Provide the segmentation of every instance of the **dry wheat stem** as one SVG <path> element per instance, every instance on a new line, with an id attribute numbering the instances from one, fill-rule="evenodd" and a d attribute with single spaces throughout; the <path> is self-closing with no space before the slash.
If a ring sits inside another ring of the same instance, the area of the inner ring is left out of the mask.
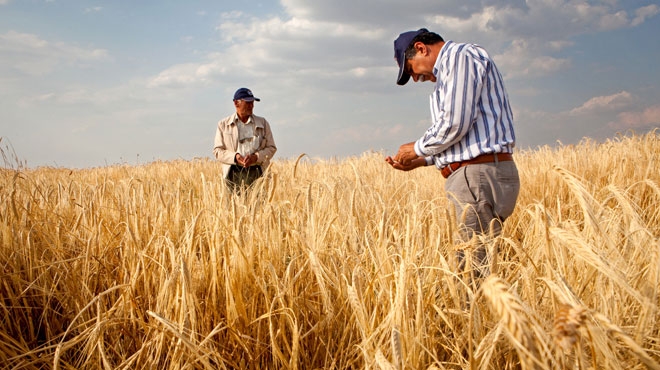
<path id="1" fill-rule="evenodd" d="M 390 366 L 411 369 L 472 367 L 482 369 L 587 367 L 621 369 L 655 365 L 654 342 L 660 323 L 656 320 L 660 277 L 660 161 L 660 139 L 657 132 L 617 137 L 600 143 L 586 140 L 577 145 L 518 150 L 515 155 L 522 186 L 515 213 L 508 218 L 498 239 L 499 252 L 492 271 L 502 280 L 485 291 L 474 291 L 456 270 L 455 248 L 471 247 L 455 238 L 458 221 L 435 168 L 393 172 L 378 152 L 331 161 L 305 156 L 277 159 L 251 190 L 236 196 L 224 186 L 217 161 L 201 159 L 83 169 L 11 167 L 0 171 L 0 316 L 0 368 L 141 368 L 188 369 L 209 366 L 233 368 L 373 368 Z M 465 309 L 467 296 L 471 299 L 469 313 Z"/>

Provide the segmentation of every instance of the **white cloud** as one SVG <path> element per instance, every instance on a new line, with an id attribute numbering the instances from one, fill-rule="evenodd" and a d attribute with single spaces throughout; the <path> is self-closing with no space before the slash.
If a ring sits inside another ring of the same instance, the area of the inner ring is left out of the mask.
<path id="1" fill-rule="evenodd" d="M 216 61 L 205 64 L 197 63 L 182 64 L 173 66 L 161 72 L 155 77 L 148 82 L 147 86 L 151 88 L 164 87 L 170 87 L 177 88 L 203 84 L 210 82 L 210 76 L 223 74 L 226 70 L 220 62 Z"/>
<path id="2" fill-rule="evenodd" d="M 102 8 L 104 7 L 98 6 L 94 7 L 89 7 L 84 9 L 84 13 L 95 13 L 100 12 L 104 9 Z"/>
<path id="3" fill-rule="evenodd" d="M 634 20 L 626 11 L 619 9 L 617 1 L 604 1 L 593 3 L 582 1 L 552 0 L 537 0 L 520 3 L 496 4 L 490 1 L 491 5 L 481 8 L 474 8 L 472 13 L 465 17 L 442 12 L 427 16 L 427 22 L 443 30 L 442 33 L 462 35 L 479 43 L 493 46 L 491 52 L 498 54 L 496 60 L 507 77 L 536 76 L 548 75 L 562 70 L 571 65 L 571 61 L 565 57 L 557 57 L 551 54 L 575 45 L 572 40 L 576 35 L 623 28 L 642 23 L 657 13 L 659 6 L 651 5 L 636 10 Z M 508 45 L 501 40 L 512 40 Z"/>
<path id="4" fill-rule="evenodd" d="M 643 23 L 648 19 L 660 13 L 660 5 L 652 4 L 647 6 L 636 9 L 635 16 L 631 23 L 632 26 L 637 26 Z"/>
<path id="5" fill-rule="evenodd" d="M 628 14 L 624 11 L 619 11 L 612 14 L 604 14 L 599 17 L 597 24 L 599 30 L 613 30 L 625 27 L 629 24 Z"/>
<path id="6" fill-rule="evenodd" d="M 23 107 L 25 107 L 29 106 L 34 103 L 37 103 L 51 101 L 56 98 L 56 94 L 54 93 L 45 93 L 47 94 L 42 94 L 26 99 L 19 101 L 19 105 Z"/>
<path id="7" fill-rule="evenodd" d="M 62 66 L 83 66 L 87 63 L 108 59 L 108 50 L 96 48 L 85 48 L 62 42 L 53 42 L 47 41 L 33 34 L 9 31 L 0 35 L 0 67 L 0 71 L 15 70 L 31 75 L 42 75 L 47 74 Z"/>
<path id="8" fill-rule="evenodd" d="M 149 87 L 181 87 L 212 83 L 233 76 L 241 76 L 242 80 L 267 76 L 271 82 L 308 77 L 318 79 L 326 78 L 335 80 L 339 77 L 346 79 L 356 77 L 363 77 L 368 74 L 368 68 L 385 64 L 394 68 L 394 63 L 390 63 L 391 59 L 382 60 L 369 58 L 369 53 L 360 52 L 366 46 L 374 50 L 374 43 L 384 38 L 386 33 L 382 29 L 330 22 L 314 21 L 295 17 L 287 20 L 277 17 L 259 20 L 250 19 L 241 12 L 223 13 L 222 22 L 216 27 L 225 46 L 221 51 L 208 54 L 203 62 L 174 65 L 161 72 L 149 82 Z"/>
<path id="9" fill-rule="evenodd" d="M 474 35 L 468 41 L 492 45 L 489 49 L 507 78 L 551 75 L 572 66 L 571 60 L 565 57 L 557 57 L 551 54 L 574 45 L 570 38 L 578 34 L 600 29 L 626 26 L 628 19 L 626 12 L 615 10 L 617 3 L 613 0 L 593 5 L 586 2 L 559 0 L 540 0 L 523 2 L 490 0 L 485 8 L 481 1 L 465 0 L 457 8 L 453 2 L 441 0 L 436 15 L 430 10 L 426 0 L 414 0 L 404 3 L 393 0 L 367 0 L 359 2 L 352 0 L 322 0 L 311 2 L 300 0 L 281 0 L 287 16 L 259 19 L 237 10 L 221 14 L 220 23 L 216 28 L 225 47 L 202 61 L 183 65 L 174 65 L 159 73 L 150 83 L 151 87 L 179 87 L 210 83 L 233 74 L 248 77 L 316 73 L 316 77 L 344 75 L 347 79 L 355 74 L 344 72 L 392 65 L 390 60 L 383 58 L 376 60 L 371 56 L 380 54 L 384 48 L 389 47 L 396 34 L 412 27 L 399 28 L 396 21 L 383 23 L 383 14 L 415 14 L 416 24 L 438 25 L 438 33 Z M 639 12 L 644 20 L 653 13 L 654 6 Z M 352 63 L 360 59 L 359 65 L 348 65 L 349 55 Z M 501 40 L 514 40 L 504 45 Z"/>
<path id="10" fill-rule="evenodd" d="M 559 51 L 575 45 L 575 42 L 566 40 L 554 40 L 548 42 L 548 46 L 551 50 L 555 51 Z"/>
<path id="11" fill-rule="evenodd" d="M 569 113 L 572 115 L 589 114 L 607 112 L 619 110 L 631 104 L 633 97 L 628 91 L 622 91 L 613 95 L 593 97 L 581 106 L 571 110 Z"/>
<path id="12" fill-rule="evenodd" d="M 230 18 L 226 18 L 224 22 L 216 28 L 221 31 L 225 41 L 235 40 L 241 42 L 252 40 L 264 40 L 275 41 L 282 39 L 289 41 L 309 40 L 320 37 L 320 41 L 337 38 L 355 38 L 363 40 L 374 40 L 384 35 L 381 28 L 366 27 L 349 23 L 324 21 L 317 21 L 302 17 L 292 17 L 286 20 L 275 16 L 265 20 L 246 22 L 246 17 L 239 13 Z"/>
<path id="13" fill-rule="evenodd" d="M 427 0 L 409 0 L 405 1 L 391 0 L 319 0 L 315 1 L 297 0 L 282 0 L 281 3 L 287 13 L 293 17 L 307 19 L 314 22 L 318 21 L 334 23 L 339 22 L 347 24 L 366 25 L 380 25 L 384 14 L 392 14 L 397 16 L 389 17 L 388 22 L 398 29 L 401 25 L 420 24 L 425 14 L 429 12 L 430 8 Z M 461 11 L 455 6 L 442 6 L 448 1 L 440 0 L 436 2 L 438 9 L 442 8 L 444 13 L 455 13 Z M 463 6 L 467 8 L 471 2 L 475 4 L 476 0 L 462 0 Z"/>
<path id="14" fill-rule="evenodd" d="M 511 12 L 517 14 L 517 17 L 523 14 L 521 9 L 517 9 L 509 6 L 505 9 L 499 9 L 493 6 L 489 6 L 479 10 L 471 14 L 467 17 L 462 17 L 443 12 L 436 14 L 429 14 L 424 18 L 429 24 L 434 25 L 443 30 L 440 34 L 445 33 L 479 34 L 486 35 L 494 30 L 493 26 L 497 24 L 492 22 L 503 15 L 501 14 Z"/>
<path id="15" fill-rule="evenodd" d="M 508 4 L 493 5 L 476 10 L 468 17 L 459 17 L 443 12 L 429 18 L 433 23 L 453 31 L 467 32 L 469 30 L 475 30 L 487 37 L 489 33 L 495 33 L 495 37 L 500 37 L 506 36 L 516 38 L 524 36 L 531 39 L 552 41 L 559 40 L 566 40 L 579 34 L 590 33 L 606 30 L 611 30 L 638 25 L 659 13 L 659 6 L 654 4 L 636 9 L 634 18 L 625 11 L 619 8 L 616 1 L 604 1 L 592 3 L 584 1 L 550 0 L 537 0 L 535 1 L 526 1 L 525 5 L 515 6 Z"/>
<path id="16" fill-rule="evenodd" d="M 51 88 L 48 92 L 40 92 L 17 97 L 17 106 L 23 109 L 34 109 L 43 108 L 49 104 L 50 106 L 61 105 L 71 106 L 78 105 L 86 108 L 95 107 L 100 110 L 106 107 L 113 107 L 112 110 L 132 109 L 132 107 L 142 107 L 148 104 L 169 104 L 173 101 L 179 101 L 182 97 L 169 89 L 155 89 L 148 85 L 150 81 L 143 79 L 128 80 L 116 86 L 100 88 L 93 88 L 74 84 L 58 86 L 56 91 Z"/>
<path id="17" fill-rule="evenodd" d="M 643 129 L 660 128 L 660 105 L 654 105 L 639 111 L 631 111 L 619 113 L 616 121 L 608 123 L 611 128 L 620 130 L 637 129 Z"/>
<path id="18" fill-rule="evenodd" d="M 427 96 L 431 84 L 410 84 L 403 89 L 395 85 L 396 67 L 392 57 L 392 41 L 399 32 L 425 26 L 450 40 L 480 43 L 490 51 L 508 82 L 521 146 L 531 142 L 569 141 L 588 134 L 609 135 L 608 120 L 618 127 L 652 124 L 658 114 L 658 107 L 633 110 L 634 96 L 626 91 L 600 97 L 622 89 L 608 85 L 609 79 L 589 87 L 569 78 L 570 73 L 590 73 L 582 81 L 599 73 L 589 66 L 613 68 L 607 59 L 596 60 L 577 35 L 640 25 L 658 14 L 657 4 L 622 12 L 620 0 L 434 0 L 363 0 L 281 0 L 283 9 L 268 8 L 269 15 L 260 15 L 258 8 L 237 4 L 228 9 L 243 9 L 222 13 L 190 10 L 195 22 L 219 22 L 186 27 L 183 31 L 154 33 L 153 53 L 122 55 L 116 50 L 117 63 L 102 68 L 109 73 L 97 77 L 93 68 L 78 74 L 76 68 L 109 59 L 107 50 L 48 39 L 46 35 L 14 32 L 0 33 L 0 90 L 7 90 L 8 118 L 17 117 L 15 127 L 49 121 L 58 122 L 57 132 L 70 129 L 113 145 L 99 149 L 101 159 L 138 151 L 141 156 L 167 158 L 190 142 L 191 153 L 208 155 L 214 120 L 232 111 L 231 96 L 238 86 L 249 86 L 262 100 L 256 114 L 264 114 L 273 125 L 280 148 L 279 157 L 294 156 L 303 151 L 313 156 L 343 155 L 373 148 L 397 148 L 400 143 L 413 140 L 429 126 Z M 163 139 L 178 140 L 177 145 L 167 146 L 145 134 L 148 130 L 159 132 Z M 120 48 L 123 41 L 108 32 L 101 38 Z M 26 148 L 40 148 L 31 142 L 32 135 L 22 131 Z M 53 158 L 64 155 L 50 148 L 40 158 Z M 99 164 L 99 159 L 75 154 L 76 159 Z M 146 19 L 137 17 L 126 20 L 135 28 Z M 639 96 L 646 96 L 632 83 L 625 88 Z M 200 31 L 216 28 L 215 41 Z M 70 148 L 94 141 L 65 141 Z M 583 52 L 579 65 L 570 58 Z M 186 121 L 185 134 L 176 130 Z M 573 98 L 587 94 L 593 99 Z M 148 142 L 159 144 L 147 150 Z M 106 138 L 118 132 L 114 141 Z M 566 70 L 569 74 L 553 79 Z"/>
<path id="19" fill-rule="evenodd" d="M 351 73 L 356 77 L 363 77 L 367 74 L 367 70 L 366 68 L 358 67 L 359 68 L 355 68 L 351 69 Z"/>
<path id="20" fill-rule="evenodd" d="M 563 58 L 557 58 L 539 54 L 535 46 L 531 45 L 526 39 L 517 39 L 512 42 L 510 48 L 501 54 L 494 56 L 500 70 L 507 78 L 534 77 L 548 75 L 569 67 L 571 64 L 570 60 Z"/>

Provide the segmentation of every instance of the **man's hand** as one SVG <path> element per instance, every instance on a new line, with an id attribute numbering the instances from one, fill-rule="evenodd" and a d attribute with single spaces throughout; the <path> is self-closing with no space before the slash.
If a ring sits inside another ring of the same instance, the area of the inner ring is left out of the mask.
<path id="1" fill-rule="evenodd" d="M 244 167 L 248 167 L 256 163 L 258 159 L 258 155 L 256 154 L 251 154 L 244 157 L 238 153 L 237 153 L 235 159 L 236 157 L 236 163 L 241 166 Z"/>
<path id="2" fill-rule="evenodd" d="M 246 157 L 245 156 L 245 161 L 244 167 L 249 167 L 255 164 L 257 164 L 256 163 L 258 159 L 258 155 L 255 153 L 253 154 L 251 154 Z"/>
<path id="3" fill-rule="evenodd" d="M 423 157 L 418 157 L 407 163 L 409 164 L 404 164 L 395 160 L 395 159 L 390 156 L 385 157 L 385 161 L 397 170 L 408 171 L 415 169 L 422 166 L 426 166 L 426 159 Z"/>
<path id="4" fill-rule="evenodd" d="M 235 163 L 240 166 L 243 166 L 244 162 L 244 158 L 241 154 L 237 153 L 235 155 Z"/>
<path id="5" fill-rule="evenodd" d="M 415 153 L 414 148 L 414 141 L 406 144 L 401 145 L 398 152 L 394 158 L 393 157 L 393 161 L 398 163 L 404 166 L 410 166 L 410 162 L 420 157 Z"/>
<path id="6" fill-rule="evenodd" d="M 415 169 L 422 166 L 426 166 L 426 159 L 417 155 L 414 150 L 414 142 L 401 145 L 398 152 L 394 157 L 388 156 L 385 159 L 385 161 L 397 170 L 408 171 Z"/>

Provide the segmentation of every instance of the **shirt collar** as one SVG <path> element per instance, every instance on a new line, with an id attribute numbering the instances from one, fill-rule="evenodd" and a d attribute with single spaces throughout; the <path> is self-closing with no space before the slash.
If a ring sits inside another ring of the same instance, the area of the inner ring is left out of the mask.
<path id="1" fill-rule="evenodd" d="M 439 73 L 439 71 L 441 64 L 441 59 L 443 58 L 444 54 L 448 53 L 449 45 L 453 43 L 453 41 L 446 41 L 438 54 L 433 70 L 433 74 L 437 77 Z"/>
<path id="2" fill-rule="evenodd" d="M 243 123 L 238 116 L 239 115 L 235 112 L 233 115 L 233 119 L 231 122 L 231 123 L 236 124 Z M 253 115 L 251 115 L 248 119 L 248 121 L 244 123 L 246 124 L 250 124 L 254 122 L 253 117 Z"/>

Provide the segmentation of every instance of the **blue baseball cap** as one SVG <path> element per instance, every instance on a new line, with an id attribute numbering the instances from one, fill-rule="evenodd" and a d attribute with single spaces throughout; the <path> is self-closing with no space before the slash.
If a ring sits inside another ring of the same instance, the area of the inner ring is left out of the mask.
<path id="1" fill-rule="evenodd" d="M 253 96 L 253 93 L 247 88 L 240 88 L 235 92 L 233 100 L 242 100 L 250 102 L 253 101 L 260 101 L 260 99 Z"/>
<path id="2" fill-rule="evenodd" d="M 427 32 L 429 31 L 425 28 L 422 28 L 416 31 L 410 31 L 402 33 L 399 36 L 394 42 L 394 57 L 397 62 L 399 67 L 399 71 L 397 81 L 397 85 L 405 85 L 409 80 L 411 76 L 405 72 L 405 60 L 406 62 L 405 53 L 406 49 L 409 47 L 413 39 L 420 34 Z"/>

